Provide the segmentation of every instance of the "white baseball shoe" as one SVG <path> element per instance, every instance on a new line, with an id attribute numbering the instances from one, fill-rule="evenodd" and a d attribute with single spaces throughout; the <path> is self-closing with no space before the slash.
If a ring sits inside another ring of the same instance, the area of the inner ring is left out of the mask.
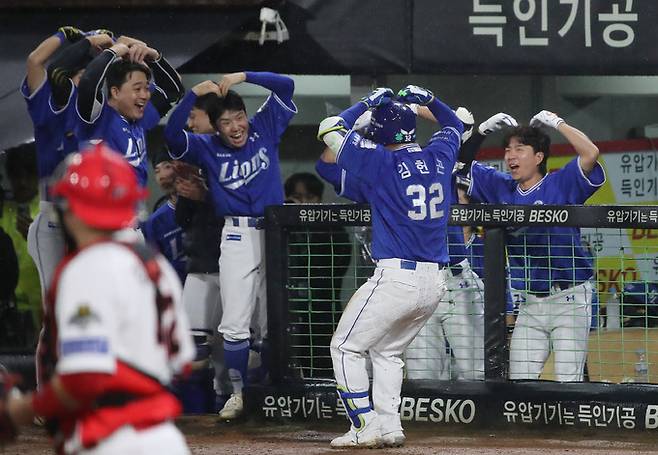
<path id="1" fill-rule="evenodd" d="M 243 411 L 243 401 L 242 394 L 240 393 L 238 394 L 232 394 L 226 402 L 224 406 L 218 414 L 221 419 L 225 419 L 227 420 L 234 419 L 242 415 Z"/>
<path id="2" fill-rule="evenodd" d="M 332 440 L 330 444 L 332 448 L 346 448 L 350 447 L 371 448 L 377 448 L 382 446 L 382 438 L 378 420 L 376 416 L 367 422 L 363 428 L 357 429 L 352 425 L 349 431 L 343 435 Z"/>
<path id="3" fill-rule="evenodd" d="M 382 437 L 382 442 L 384 447 L 400 447 L 404 445 L 406 439 L 404 433 L 400 430 L 381 435 Z"/>

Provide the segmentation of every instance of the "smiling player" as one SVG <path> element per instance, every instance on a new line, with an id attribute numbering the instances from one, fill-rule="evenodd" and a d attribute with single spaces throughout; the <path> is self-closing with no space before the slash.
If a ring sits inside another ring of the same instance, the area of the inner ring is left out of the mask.
<path id="1" fill-rule="evenodd" d="M 590 280 L 593 275 L 591 257 L 582 245 L 579 228 L 557 227 L 526 227 L 508 235 L 508 256 L 510 265 L 512 293 L 516 302 L 520 302 L 518 317 L 512 338 L 510 352 L 510 379 L 538 379 L 551 349 L 555 355 L 555 372 L 558 381 L 582 381 L 586 356 L 593 293 Z M 468 194 L 476 200 L 489 203 L 527 205 L 549 204 L 553 205 L 582 204 L 606 181 L 602 166 L 597 161 L 599 150 L 584 133 L 569 125 L 556 114 L 544 110 L 535 115 L 528 126 L 516 127 L 504 137 L 505 161 L 511 173 L 506 174 L 476 162 L 471 166 L 471 183 Z M 541 127 L 550 127 L 560 132 L 579 155 L 556 172 L 547 173 L 547 162 L 550 150 L 550 137 L 542 131 Z"/>
<path id="2" fill-rule="evenodd" d="M 211 199 L 217 216 L 226 217 L 221 236 L 221 255 L 219 259 L 222 317 L 219 330 L 224 340 L 225 361 L 233 387 L 233 393 L 219 414 L 222 419 L 233 419 L 243 412 L 242 390 L 246 376 L 250 344 L 250 323 L 254 314 L 258 314 L 259 339 L 266 338 L 264 233 L 262 219 L 266 205 L 282 205 L 284 200 L 277 145 L 297 109 L 293 102 L 294 82 L 290 77 L 268 72 L 241 72 L 224 75 L 219 83 L 208 80 L 194 86 L 172 113 L 165 130 L 165 136 L 172 158 L 188 162 L 202 168 L 207 176 Z M 191 134 L 184 129 L 196 100 L 209 93 L 216 93 L 220 98 L 217 109 L 207 113 L 218 134 Z M 244 81 L 270 89 L 272 93 L 254 116 L 249 118 L 242 98 L 229 88 Z"/>
<path id="3" fill-rule="evenodd" d="M 146 186 L 147 174 L 145 132 L 157 125 L 161 117 L 168 112 L 172 104 L 182 96 L 183 90 L 179 75 L 161 55 L 158 51 L 133 38 L 121 36 L 113 46 L 105 50 L 89 64 L 86 71 L 79 84 L 77 107 L 81 121 L 77 130 L 78 139 L 82 143 L 104 141 L 113 149 L 119 151 L 134 168 L 141 186 Z M 107 94 L 102 88 L 107 85 Z"/>

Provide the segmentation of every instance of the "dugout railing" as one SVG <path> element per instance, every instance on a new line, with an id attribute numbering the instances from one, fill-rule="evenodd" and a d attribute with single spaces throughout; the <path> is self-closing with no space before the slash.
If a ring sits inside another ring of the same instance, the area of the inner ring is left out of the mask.
<path id="1" fill-rule="evenodd" d="M 405 380 L 401 410 L 402 419 L 430 423 L 457 423 L 479 425 L 551 425 L 615 429 L 658 429 L 658 386 L 648 383 L 641 384 L 629 378 L 611 381 L 594 376 L 581 383 L 563 383 L 551 381 L 508 381 L 508 355 L 506 239 L 510 231 L 527 226 L 564 226 L 585 228 L 594 239 L 607 236 L 619 239 L 619 254 L 623 269 L 624 254 L 640 256 L 634 261 L 652 261 L 658 267 L 658 241 L 650 237 L 640 253 L 623 241 L 629 231 L 658 229 L 658 206 L 516 206 L 460 205 L 452 207 L 450 223 L 463 226 L 480 226 L 484 228 L 484 266 L 486 277 L 484 284 L 484 381 L 432 380 Z M 332 420 L 345 414 L 336 396 L 330 366 L 306 369 L 300 365 L 308 355 L 301 355 L 296 339 L 300 335 L 295 325 L 300 313 L 314 314 L 311 294 L 299 298 L 299 268 L 307 272 L 308 289 L 314 290 L 312 282 L 313 260 L 298 261 L 294 259 L 306 244 L 308 255 L 326 256 L 320 266 L 332 271 L 336 266 L 339 246 L 347 242 L 352 246 L 348 276 L 352 289 L 333 289 L 322 295 L 334 305 L 323 311 L 322 324 L 334 327 L 341 314 L 336 302 L 346 303 L 353 291 L 369 276 L 373 266 L 359 262 L 365 242 L 358 239 L 370 222 L 370 208 L 362 205 L 318 204 L 269 207 L 266 212 L 266 245 L 270 357 L 268 361 L 271 384 L 250 386 L 247 395 L 247 405 L 251 413 L 266 418 Z M 653 341 L 649 324 L 630 333 L 640 333 L 648 370 L 655 374 L 658 367 L 658 352 L 650 351 Z M 322 351 L 326 357 L 330 336 L 325 327 L 316 339 L 326 340 L 326 346 L 304 346 L 304 354 Z M 314 233 L 323 233 L 324 250 L 310 247 Z M 330 271 L 323 286 L 335 286 L 335 278 Z M 348 241 L 336 239 L 336 230 L 347 231 Z M 612 332 L 603 328 L 596 333 L 596 340 L 601 346 L 601 335 Z M 612 361 L 634 364 L 636 359 L 631 352 L 629 359 Z M 626 341 L 623 325 L 620 329 L 622 344 Z M 314 323 L 309 320 L 305 324 L 313 331 Z M 651 316 L 646 307 L 645 320 Z"/>

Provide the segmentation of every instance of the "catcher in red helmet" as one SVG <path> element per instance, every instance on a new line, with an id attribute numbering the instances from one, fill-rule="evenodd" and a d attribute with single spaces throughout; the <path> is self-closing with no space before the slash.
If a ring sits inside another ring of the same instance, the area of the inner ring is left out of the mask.
<path id="1" fill-rule="evenodd" d="M 143 453 L 189 454 L 186 442 L 172 420 L 182 412 L 180 404 L 167 388 L 173 376 L 186 370 L 194 354 L 187 320 L 180 301 L 181 287 L 176 273 L 162 256 L 150 250 L 140 241 L 126 238 L 136 217 L 136 206 L 147 194 L 139 187 L 134 171 L 121 155 L 102 144 L 68 158 L 62 177 L 52 185 L 52 193 L 66 233 L 75 248 L 59 265 L 48 293 L 44 325 L 45 335 L 38 353 L 39 390 L 33 394 L 11 395 L 6 401 L 5 425 L 12 424 L 16 428 L 38 416 L 45 418 L 59 453 L 135 453 L 139 449 Z"/>

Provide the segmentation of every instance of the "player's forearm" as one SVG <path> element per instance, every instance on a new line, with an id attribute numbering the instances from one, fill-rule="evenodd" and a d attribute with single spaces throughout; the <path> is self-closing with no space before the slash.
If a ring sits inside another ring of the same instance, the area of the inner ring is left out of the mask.
<path id="1" fill-rule="evenodd" d="M 461 145 L 458 158 L 458 161 L 465 163 L 461 173 L 466 174 L 469 172 L 471 164 L 475 158 L 475 157 L 486 137 L 477 131 L 475 131 L 469 139 Z"/>
<path id="2" fill-rule="evenodd" d="M 52 88 L 55 104 L 59 107 L 64 106 L 67 102 L 72 90 L 72 85 L 70 79 L 76 69 L 82 67 L 89 54 L 91 43 L 88 39 L 83 39 L 62 50 L 52 61 L 48 66 L 47 75 Z"/>
<path id="3" fill-rule="evenodd" d="M 353 128 L 356 120 L 368 110 L 368 106 L 364 102 L 360 101 L 338 115 L 344 120 L 346 124 L 349 128 Z"/>
<path id="4" fill-rule="evenodd" d="M 279 99 L 288 105 L 291 100 L 294 92 L 294 82 L 290 77 L 270 72 L 257 72 L 245 71 L 246 81 L 247 82 L 264 87 L 276 94 Z"/>
<path id="5" fill-rule="evenodd" d="M 337 193 L 340 192 L 341 181 L 341 177 L 342 171 L 340 167 L 334 163 L 329 163 L 321 159 L 316 162 L 315 168 L 317 173 L 325 180 L 329 183 L 333 185 Z"/>
<path id="6" fill-rule="evenodd" d="M 27 83 L 31 93 L 35 91 L 41 84 L 45 77 L 45 63 L 60 46 L 62 41 L 58 35 L 54 35 L 41 42 L 39 46 L 30 53 L 27 59 L 26 65 Z"/>
<path id="7" fill-rule="evenodd" d="M 179 104 L 175 107 L 170 116 L 164 131 L 165 139 L 173 156 L 177 156 L 185 151 L 187 147 L 187 138 L 184 130 L 186 125 L 187 120 L 197 98 L 196 94 L 190 90 L 183 98 Z"/>
<path id="8" fill-rule="evenodd" d="M 100 103 L 103 99 L 102 93 L 103 77 L 107 68 L 114 60 L 116 55 L 111 49 L 106 49 L 93 59 L 86 68 L 84 75 L 82 77 L 78 86 L 78 93 L 77 106 L 78 112 L 82 119 L 88 122 L 93 121 L 95 101 Z"/>
<path id="9" fill-rule="evenodd" d="M 599 155 L 599 149 L 583 132 L 569 125 L 565 122 L 562 122 L 558 127 L 558 131 L 565 137 L 574 148 L 580 159 L 580 166 L 585 173 L 589 173 L 595 166 Z"/>
<path id="10" fill-rule="evenodd" d="M 180 76 L 177 72 L 161 54 L 159 58 L 147 64 L 153 72 L 153 78 L 156 85 L 164 91 L 167 100 L 170 104 L 176 102 L 181 99 L 185 92 L 181 81 Z"/>
<path id="11" fill-rule="evenodd" d="M 427 106 L 432 114 L 442 127 L 451 127 L 456 129 L 461 136 L 464 128 L 463 124 L 450 107 L 435 97 Z"/>

